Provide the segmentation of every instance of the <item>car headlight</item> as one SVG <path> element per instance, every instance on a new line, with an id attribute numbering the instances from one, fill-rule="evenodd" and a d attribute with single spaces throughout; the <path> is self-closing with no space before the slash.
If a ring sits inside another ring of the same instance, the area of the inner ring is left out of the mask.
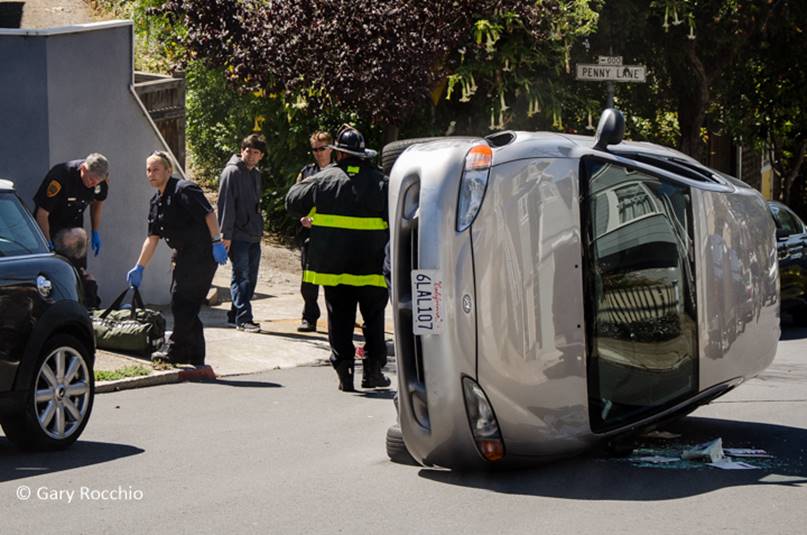
<path id="1" fill-rule="evenodd" d="M 466 411 L 474 440 L 480 453 L 487 461 L 500 461 L 504 456 L 504 445 L 496 418 L 491 405 L 484 392 L 478 384 L 469 377 L 463 377 L 462 381 Z"/>
<path id="2" fill-rule="evenodd" d="M 460 184 L 458 200 L 456 230 L 461 233 L 472 224 L 482 204 L 488 182 L 492 158 L 492 148 L 486 144 L 479 144 L 472 147 L 466 155 L 464 169 Z"/>

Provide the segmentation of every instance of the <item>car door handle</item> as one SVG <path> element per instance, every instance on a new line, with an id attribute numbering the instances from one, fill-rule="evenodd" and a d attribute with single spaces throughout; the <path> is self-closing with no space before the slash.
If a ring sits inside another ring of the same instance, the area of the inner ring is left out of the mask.
<path id="1" fill-rule="evenodd" d="M 53 288 L 52 282 L 46 277 L 40 274 L 36 279 L 36 283 L 37 289 L 41 296 L 45 298 L 48 298 L 52 292 Z"/>

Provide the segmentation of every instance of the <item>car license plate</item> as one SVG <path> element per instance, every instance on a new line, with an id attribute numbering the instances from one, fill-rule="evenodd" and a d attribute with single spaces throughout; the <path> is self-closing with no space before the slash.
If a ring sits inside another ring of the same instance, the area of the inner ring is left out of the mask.
<path id="1" fill-rule="evenodd" d="M 443 284 L 438 270 L 413 270 L 411 275 L 413 303 L 413 333 L 417 335 L 438 334 L 442 333 L 445 310 L 443 304 Z"/>

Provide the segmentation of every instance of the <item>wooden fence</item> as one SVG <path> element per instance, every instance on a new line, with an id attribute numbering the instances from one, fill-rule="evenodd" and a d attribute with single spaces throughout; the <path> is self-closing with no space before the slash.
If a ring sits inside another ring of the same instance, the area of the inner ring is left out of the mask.
<path id="1" fill-rule="evenodd" d="M 185 93 L 186 83 L 184 78 L 175 78 L 167 76 L 141 72 L 135 72 L 135 91 L 182 168 L 184 171 L 186 162 L 185 139 Z"/>

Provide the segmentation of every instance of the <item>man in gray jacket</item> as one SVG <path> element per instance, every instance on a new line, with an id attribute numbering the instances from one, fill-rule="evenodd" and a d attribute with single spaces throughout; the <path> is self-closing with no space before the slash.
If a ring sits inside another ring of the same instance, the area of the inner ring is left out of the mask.
<path id="1" fill-rule="evenodd" d="M 266 151 L 266 143 L 262 136 L 253 133 L 242 140 L 240 155 L 233 155 L 221 173 L 217 205 L 219 221 L 223 242 L 228 251 L 232 266 L 231 289 L 232 304 L 228 316 L 228 323 L 233 324 L 240 330 L 251 332 L 260 332 L 260 327 L 253 319 L 251 303 L 257 281 L 261 251 L 260 245 L 263 231 L 263 220 L 261 208 L 262 186 L 262 178 L 257 166 Z"/>

